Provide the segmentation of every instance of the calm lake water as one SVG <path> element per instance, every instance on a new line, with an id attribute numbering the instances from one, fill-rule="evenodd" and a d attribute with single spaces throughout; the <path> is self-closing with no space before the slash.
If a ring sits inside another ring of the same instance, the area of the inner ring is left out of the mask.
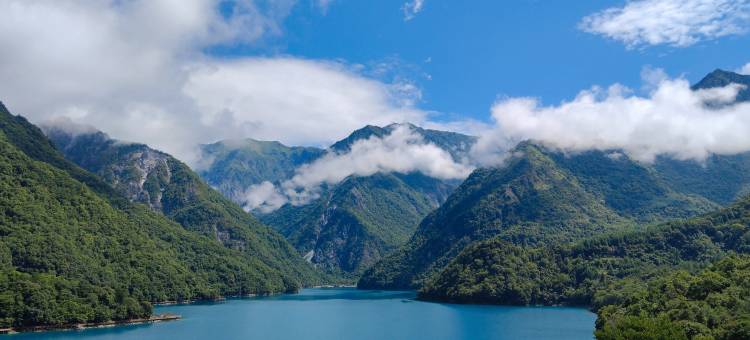
<path id="1" fill-rule="evenodd" d="M 592 339 L 595 314 L 583 309 L 556 307 L 522 307 L 476 306 L 430 303 L 415 301 L 413 292 L 362 291 L 348 288 L 305 289 L 300 294 L 258 298 L 235 299 L 219 303 L 156 307 L 155 313 L 173 312 L 183 316 L 183 320 L 145 325 L 136 325 L 78 331 L 66 331 L 42 333 L 27 333 L 1 337 L 14 340 L 27 339 L 243 339 L 508 339 Z"/>

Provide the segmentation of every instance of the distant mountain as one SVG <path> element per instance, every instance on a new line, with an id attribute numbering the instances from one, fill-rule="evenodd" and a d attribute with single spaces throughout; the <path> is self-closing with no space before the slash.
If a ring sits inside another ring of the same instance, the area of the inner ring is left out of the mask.
<path id="1" fill-rule="evenodd" d="M 694 89 L 706 89 L 718 87 L 724 87 L 733 83 L 743 85 L 746 87 L 740 91 L 736 99 L 738 101 L 750 101 L 750 75 L 743 75 L 728 71 L 717 69 L 706 76 L 692 87 Z"/>
<path id="2" fill-rule="evenodd" d="M 299 279 L 299 284 L 313 284 L 319 282 L 320 277 L 277 232 L 264 225 L 237 205 L 207 185 L 188 166 L 169 155 L 142 144 L 121 142 L 110 138 L 104 133 L 97 131 L 73 133 L 55 126 L 46 126 L 44 129 L 47 135 L 68 160 L 100 176 L 117 191 L 133 202 L 143 203 L 181 225 L 187 230 L 212 238 L 226 247 L 244 252 L 252 261 L 259 261 L 273 269 Z"/>
<path id="3" fill-rule="evenodd" d="M 263 262 L 260 257 L 248 257 L 247 253 L 225 247 L 212 237 L 206 237 L 188 230 L 141 204 L 134 204 L 98 177 L 65 159 L 39 129 L 20 116 L 14 116 L 0 103 L 0 328 L 45 325 L 57 326 L 76 323 L 126 319 L 149 316 L 154 302 L 178 301 L 234 295 L 273 293 L 297 290 L 303 279 L 291 269 L 279 270 Z M 287 243 L 276 237 L 278 248 Z"/>
<path id="4" fill-rule="evenodd" d="M 476 170 L 447 200 L 441 207 L 424 219 L 413 236 L 403 248 L 382 260 L 365 273 L 359 282 L 361 288 L 404 289 L 418 287 L 423 280 L 441 269 L 468 245 L 473 242 L 498 237 L 516 244 L 529 246 L 572 241 L 642 222 L 648 222 L 693 215 L 713 209 L 717 206 L 704 198 L 676 193 L 662 183 L 651 170 L 622 155 L 612 157 L 603 152 L 590 152 L 573 155 L 566 155 L 529 142 L 519 144 L 513 152 L 514 156 L 502 166 Z"/>
<path id="5" fill-rule="evenodd" d="M 354 279 L 365 269 L 406 241 L 424 216 L 439 205 L 458 184 L 454 181 L 439 180 L 416 173 L 408 174 L 390 173 L 363 177 L 353 176 L 335 185 L 325 186 L 321 197 L 305 205 L 299 206 L 287 205 L 274 212 L 259 215 L 263 222 L 274 227 L 287 237 L 302 255 L 317 266 L 346 280 Z M 311 148 L 288 147 L 276 142 L 261 142 L 250 140 L 217 143 L 203 147 L 204 157 L 214 162 L 206 170 L 199 172 L 209 183 L 241 203 L 241 195 L 249 186 L 267 180 L 276 184 L 292 177 L 297 167 L 313 161 L 327 153 L 346 153 L 355 142 L 373 137 L 385 137 L 400 125 L 393 124 L 385 127 L 367 126 L 354 132 L 346 138 L 334 144 L 327 150 Z M 425 140 L 446 150 L 457 160 L 464 158 L 475 141 L 475 137 L 449 132 L 425 129 L 409 124 L 409 128 Z"/>
<path id="6" fill-rule="evenodd" d="M 428 129 L 425 129 L 409 123 L 402 124 L 391 124 L 384 127 L 380 127 L 369 125 L 355 131 L 346 138 L 331 145 L 330 150 L 337 152 L 347 152 L 355 142 L 372 137 L 383 137 L 390 134 L 400 126 L 406 126 L 416 134 L 420 136 L 426 141 L 433 144 L 450 153 L 453 157 L 457 161 L 467 156 L 469 151 L 476 141 L 477 137 L 452 132 Z"/>
<path id="7" fill-rule="evenodd" d="M 242 203 L 242 195 L 251 185 L 258 184 L 264 181 L 275 183 L 291 178 L 298 167 L 314 160 L 325 154 L 325 150 L 312 147 L 289 147 L 275 141 L 259 141 L 251 139 L 229 140 L 201 146 L 203 162 L 208 163 L 207 167 L 198 171 L 201 177 L 212 186 L 236 202 Z"/>
<path id="8" fill-rule="evenodd" d="M 309 260 L 327 271 L 343 278 L 356 278 L 364 270 L 388 253 L 408 240 L 421 219 L 438 205 L 453 188 L 453 186 L 420 174 L 376 174 L 368 177 L 351 177 L 328 190 L 318 199 L 306 205 L 298 206 L 287 205 L 272 213 L 260 216 L 264 222 L 277 228 Z"/>

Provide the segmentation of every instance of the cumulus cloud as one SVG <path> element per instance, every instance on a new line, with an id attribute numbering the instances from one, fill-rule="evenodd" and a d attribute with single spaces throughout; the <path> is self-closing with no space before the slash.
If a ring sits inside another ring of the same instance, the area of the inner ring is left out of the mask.
<path id="1" fill-rule="evenodd" d="M 341 153 L 331 152 L 311 163 L 304 165 L 297 169 L 294 176 L 275 187 L 267 182 L 250 189 L 246 195 L 245 208 L 251 210 L 271 211 L 287 202 L 296 205 L 306 204 L 313 199 L 318 198 L 323 185 L 334 185 L 351 176 L 368 176 L 378 173 L 403 173 L 420 172 L 430 177 L 442 179 L 462 179 L 468 176 L 473 169 L 470 165 L 456 162 L 448 152 L 433 144 L 427 142 L 407 125 L 401 125 L 384 137 L 373 137 L 355 142 L 347 152 Z"/>
<path id="2" fill-rule="evenodd" d="M 750 75 L 750 63 L 748 63 L 744 65 L 744 66 L 737 70 L 737 73 L 745 75 Z"/>
<path id="3" fill-rule="evenodd" d="M 290 144 L 325 145 L 366 124 L 384 125 L 393 122 L 412 121 L 418 124 L 426 119 L 425 113 L 412 107 L 421 94 L 407 82 L 384 83 L 371 78 L 342 62 L 326 62 L 288 57 L 217 59 L 204 52 L 218 46 L 261 43 L 283 34 L 283 21 L 294 4 L 295 0 L 238 0 L 234 1 L 212 0 L 180 1 L 171 0 L 89 1 L 59 0 L 39 1 L 9 0 L 0 2 L 0 45 L 4 46 L 0 58 L 0 94 L 9 109 L 38 123 L 57 117 L 66 117 L 77 123 L 92 125 L 118 139 L 142 142 L 170 153 L 194 165 L 198 162 L 196 145 L 222 139 L 251 137 L 278 140 Z"/>
<path id="4" fill-rule="evenodd" d="M 496 163 L 505 157 L 505 151 L 521 140 L 537 140 L 549 146 L 567 151 L 600 150 L 620 150 L 635 159 L 648 162 L 658 155 L 667 155 L 679 159 L 689 159 L 702 160 L 710 154 L 734 154 L 750 150 L 750 103 L 740 103 L 729 105 L 742 87 L 736 84 L 721 88 L 692 91 L 687 79 L 661 79 L 648 96 L 638 96 L 621 85 L 612 85 L 608 89 L 596 88 L 580 92 L 574 100 L 555 106 L 542 106 L 535 98 L 512 98 L 499 101 L 492 106 L 492 115 L 496 125 L 493 131 L 482 136 L 472 152 L 476 158 L 486 164 Z"/>
<path id="5" fill-rule="evenodd" d="M 726 36 L 746 33 L 750 24 L 750 0 L 640 0 L 627 2 L 623 7 L 609 8 L 583 18 L 579 25 L 580 30 L 604 36 L 621 42 L 630 48 L 649 45 L 668 45 L 676 47 L 686 47 L 705 40 L 710 40 Z"/>
<path id="6" fill-rule="evenodd" d="M 404 20 L 408 21 L 414 18 L 418 13 L 422 11 L 424 4 L 424 0 L 413 0 L 405 3 L 402 8 L 404 15 Z"/>

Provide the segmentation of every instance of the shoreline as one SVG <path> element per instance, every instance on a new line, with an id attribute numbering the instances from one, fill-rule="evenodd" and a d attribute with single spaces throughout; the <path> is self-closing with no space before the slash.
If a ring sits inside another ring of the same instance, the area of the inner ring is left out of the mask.
<path id="1" fill-rule="evenodd" d="M 9 334 L 55 331 L 70 330 L 82 330 L 96 328 L 103 328 L 127 325 L 132 325 L 173 321 L 181 319 L 181 315 L 167 313 L 154 315 L 147 318 L 142 318 L 123 320 L 113 320 L 95 323 L 82 323 L 62 325 L 52 325 L 38 326 L 20 327 L 6 328 L 0 329 L 0 335 Z"/>

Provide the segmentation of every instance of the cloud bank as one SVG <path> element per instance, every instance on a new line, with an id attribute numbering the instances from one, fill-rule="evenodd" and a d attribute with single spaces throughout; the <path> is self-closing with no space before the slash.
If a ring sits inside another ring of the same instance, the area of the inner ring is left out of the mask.
<path id="1" fill-rule="evenodd" d="M 748 63 L 744 65 L 744 66 L 737 70 L 737 73 L 745 75 L 750 75 L 750 63 Z"/>
<path id="2" fill-rule="evenodd" d="M 600 35 L 623 43 L 629 48 L 653 45 L 667 45 L 675 47 L 686 47 L 705 40 L 711 40 L 726 36 L 746 33 L 750 25 L 750 0 L 640 0 L 627 2 L 623 7 L 609 8 L 583 18 L 578 27 L 586 32 Z"/>
<path id="3" fill-rule="evenodd" d="M 456 162 L 448 152 L 433 144 L 427 142 L 418 134 L 405 125 L 401 125 L 390 134 L 381 138 L 376 136 L 355 142 L 347 153 L 332 152 L 313 162 L 299 167 L 292 178 L 275 187 L 269 181 L 253 186 L 243 195 L 245 199 L 244 207 L 249 210 L 258 210 L 262 212 L 270 212 L 287 203 L 295 205 L 303 205 L 320 196 L 322 185 L 334 185 L 351 176 L 368 176 L 378 173 L 403 173 L 420 172 L 430 177 L 442 179 L 463 179 L 471 173 L 473 166 Z"/>
<path id="4" fill-rule="evenodd" d="M 283 34 L 283 22 L 296 2 L 292 0 L 238 0 L 234 1 L 208 0 L 185 1 L 169 0 L 92 1 L 52 0 L 46 1 L 9 0 L 0 2 L 0 43 L 3 47 L 0 60 L 0 94 L 9 109 L 38 123 L 63 116 L 75 122 L 95 126 L 117 139 L 138 141 L 168 152 L 194 165 L 198 159 L 196 144 L 231 138 L 277 139 L 287 144 L 325 145 L 366 124 L 382 125 L 403 121 L 424 122 L 427 114 L 412 107 L 420 94 L 409 83 L 377 81 L 342 62 L 326 62 L 288 57 L 217 59 L 204 52 L 216 47 L 264 44 Z"/>
<path id="5" fill-rule="evenodd" d="M 615 84 L 607 89 L 597 88 L 580 92 L 574 100 L 555 106 L 541 106 L 537 99 L 529 98 L 512 98 L 499 101 L 492 108 L 492 116 L 495 122 L 495 130 L 482 136 L 472 152 L 476 159 L 484 164 L 496 164 L 504 158 L 507 150 L 518 142 L 524 140 L 537 140 L 549 146 L 567 151 L 602 150 L 619 150 L 640 161 L 650 162 L 658 155 L 667 155 L 679 159 L 704 160 L 709 154 L 734 154 L 750 150 L 750 103 L 741 103 L 729 105 L 742 87 L 736 84 L 721 88 L 692 91 L 687 79 L 661 79 L 648 96 L 633 95 L 631 90 Z"/>

